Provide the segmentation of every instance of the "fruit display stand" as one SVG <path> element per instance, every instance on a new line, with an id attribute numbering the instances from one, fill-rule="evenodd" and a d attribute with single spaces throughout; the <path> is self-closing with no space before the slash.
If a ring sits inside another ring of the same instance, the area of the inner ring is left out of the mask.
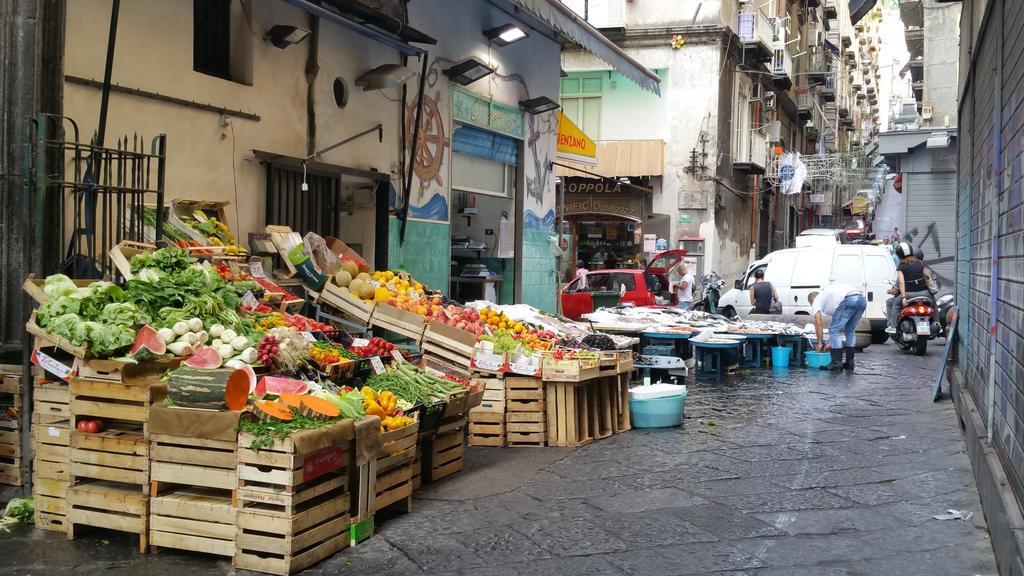
<path id="1" fill-rule="evenodd" d="M 237 429 L 240 413 L 176 408 L 154 405 L 150 413 L 150 494 L 149 539 L 152 548 L 173 548 L 230 557 L 234 557 L 237 509 Z"/>
<path id="2" fill-rule="evenodd" d="M 293 432 L 257 450 L 253 449 L 254 435 L 241 431 L 238 440 L 238 496 L 240 508 L 237 517 L 235 567 L 278 575 L 289 575 L 308 567 L 349 546 L 350 504 L 347 453 L 353 448 L 354 424 L 350 418 L 318 429 Z"/>
<path id="3" fill-rule="evenodd" d="M 22 485 L 21 468 L 22 463 L 21 442 L 21 420 L 20 416 L 23 408 L 21 381 L 23 371 L 21 366 L 9 365 L 0 365 L 0 484 L 7 484 L 17 486 Z"/>
<path id="4" fill-rule="evenodd" d="M 139 549 L 144 552 L 148 549 L 149 483 L 149 406 L 165 397 L 166 388 L 161 381 L 163 371 L 174 364 L 154 363 L 125 364 L 116 369 L 104 369 L 109 378 L 101 378 L 100 371 L 92 372 L 88 378 L 76 376 L 70 380 L 70 423 L 90 418 L 101 419 L 105 428 L 98 432 L 89 432 L 72 427 L 70 435 L 70 482 L 67 497 L 69 507 L 67 533 L 69 539 L 74 539 L 77 525 L 92 526 L 139 534 Z"/>

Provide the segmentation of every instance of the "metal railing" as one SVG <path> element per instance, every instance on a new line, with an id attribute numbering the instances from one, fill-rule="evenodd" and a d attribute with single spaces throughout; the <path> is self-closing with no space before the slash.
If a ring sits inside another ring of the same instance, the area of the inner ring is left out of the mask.
<path id="1" fill-rule="evenodd" d="M 814 110 L 814 100 L 815 99 L 814 92 L 809 88 L 804 88 L 797 91 L 797 105 L 798 109 Z"/>
<path id="2" fill-rule="evenodd" d="M 782 76 L 793 77 L 793 62 L 787 49 L 776 49 L 774 53 L 772 64 L 772 74 L 778 76 Z"/>
<path id="3" fill-rule="evenodd" d="M 749 164 L 759 166 L 763 168 L 767 166 L 768 162 L 768 151 L 766 135 L 759 130 L 755 129 L 745 128 L 736 131 L 736 140 L 734 163 Z"/>
<path id="4" fill-rule="evenodd" d="M 774 30 L 771 21 L 766 12 L 760 9 L 742 11 L 739 15 L 739 35 L 744 44 L 760 43 L 767 47 L 773 45 Z"/>

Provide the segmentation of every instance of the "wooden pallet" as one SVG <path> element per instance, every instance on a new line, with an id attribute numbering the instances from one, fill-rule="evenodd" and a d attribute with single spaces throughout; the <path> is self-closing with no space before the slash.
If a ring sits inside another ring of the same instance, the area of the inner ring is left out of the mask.
<path id="1" fill-rule="evenodd" d="M 428 469 L 423 472 L 430 474 L 426 479 L 430 482 L 435 482 L 462 470 L 464 466 L 464 430 L 461 426 L 447 430 L 440 428 L 430 443 L 431 456 Z"/>
<path id="2" fill-rule="evenodd" d="M 236 542 L 234 558 L 234 567 L 283 576 L 293 574 L 315 564 L 349 546 L 349 530 L 351 521 L 349 514 L 349 495 L 329 496 L 319 499 L 310 507 L 290 515 L 251 510 L 240 510 L 237 515 Z"/>
<path id="3" fill-rule="evenodd" d="M 152 548 L 170 548 L 231 557 L 235 555 L 236 520 L 237 510 L 234 505 L 232 491 L 212 488 L 196 488 L 176 486 L 167 493 L 150 498 L 149 538 Z"/>
<path id="4" fill-rule="evenodd" d="M 67 529 L 67 538 L 72 541 L 76 536 L 79 526 L 89 526 L 139 534 L 139 551 L 145 553 L 148 549 L 148 532 L 149 498 L 134 486 L 104 481 L 91 481 L 69 487 L 67 501 L 68 506 Z"/>
<path id="5" fill-rule="evenodd" d="M 548 441 L 549 445 L 573 447 L 585 445 L 593 441 L 593 437 L 590 424 L 589 387 L 584 383 L 546 382 L 547 425 Z"/>
<path id="6" fill-rule="evenodd" d="M 238 461 L 237 451 L 238 447 L 237 441 L 227 441 L 157 434 L 151 434 L 150 439 L 150 469 L 151 497 L 158 496 L 161 485 L 173 484 L 229 490 L 233 496 L 238 487 L 237 469 Z"/>
<path id="7" fill-rule="evenodd" d="M 468 417 L 468 445 L 475 446 L 505 447 L 505 434 L 505 415 L 503 411 L 492 411 L 482 406 L 470 410 Z"/>
<path id="8" fill-rule="evenodd" d="M 465 369 L 469 369 L 475 352 L 476 336 L 465 331 L 436 321 L 429 321 L 424 331 L 422 348 L 424 352 L 444 359 Z"/>

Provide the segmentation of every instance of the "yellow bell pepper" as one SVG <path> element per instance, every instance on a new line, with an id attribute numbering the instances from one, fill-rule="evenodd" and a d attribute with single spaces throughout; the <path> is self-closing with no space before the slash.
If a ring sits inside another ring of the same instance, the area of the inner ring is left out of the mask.
<path id="1" fill-rule="evenodd" d="M 377 397 L 377 393 L 371 388 L 367 386 L 362 386 L 361 392 L 365 398 L 372 401 L 376 401 Z"/>
<path id="2" fill-rule="evenodd" d="M 365 411 L 367 415 L 374 415 L 379 417 L 383 420 L 387 415 L 379 404 L 375 400 L 365 399 L 364 402 L 365 407 Z"/>

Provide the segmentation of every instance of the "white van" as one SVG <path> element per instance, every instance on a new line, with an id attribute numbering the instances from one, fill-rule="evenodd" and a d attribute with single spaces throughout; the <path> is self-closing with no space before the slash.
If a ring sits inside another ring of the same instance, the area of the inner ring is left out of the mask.
<path id="1" fill-rule="evenodd" d="M 754 273 L 759 269 L 765 270 L 765 280 L 771 282 L 778 294 L 785 314 L 809 314 L 810 306 L 807 297 L 812 292 L 834 283 L 842 283 L 863 288 L 869 303 L 864 317 L 870 321 L 872 336 L 880 341 L 885 337 L 885 301 L 890 296 L 886 293 L 896 280 L 896 265 L 889 250 L 882 246 L 862 245 L 834 245 L 830 246 L 787 249 L 773 252 L 751 264 L 742 279 L 737 280 L 734 287 L 720 298 L 719 307 L 723 314 L 747 316 L 753 308 L 749 295 L 749 288 L 754 282 Z"/>

